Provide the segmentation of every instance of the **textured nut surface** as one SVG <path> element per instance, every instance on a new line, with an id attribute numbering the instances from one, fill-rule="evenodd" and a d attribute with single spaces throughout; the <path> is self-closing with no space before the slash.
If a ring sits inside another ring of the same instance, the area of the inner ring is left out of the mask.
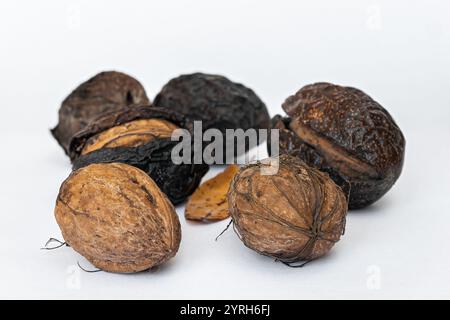
<path id="1" fill-rule="evenodd" d="M 178 128 L 177 126 L 163 119 L 140 119 L 142 120 L 137 120 L 113 127 L 90 138 L 86 143 L 81 153 L 83 155 L 102 148 L 131 147 L 135 147 L 147 143 L 156 138 L 169 138 L 174 130 Z"/>
<path id="2" fill-rule="evenodd" d="M 59 124 L 52 130 L 52 134 L 67 153 L 69 152 L 69 144 L 72 136 L 89 124 L 89 122 L 103 113 L 118 110 L 130 105 L 146 104 L 150 103 L 142 86 L 137 80 L 130 76 L 120 72 L 110 71 L 106 72 L 101 72 L 80 85 L 63 101 L 59 111 Z"/>
<path id="3" fill-rule="evenodd" d="M 272 126 L 281 129 L 280 138 L 280 152 L 298 156 L 308 164 L 328 173 L 339 185 L 341 180 L 350 183 L 349 207 L 352 209 L 365 207 L 381 198 L 394 184 L 400 175 L 403 166 L 405 147 L 405 140 L 401 131 L 391 116 L 383 107 L 362 91 L 354 88 L 335 85 L 328 83 L 317 83 L 304 87 L 284 102 L 283 108 L 291 118 L 282 120 L 278 117 L 272 121 Z"/>
<path id="4" fill-rule="evenodd" d="M 241 169 L 232 182 L 228 196 L 230 212 L 234 222 L 234 229 L 246 246 L 262 254 L 273 257 L 286 263 L 291 263 L 311 260 L 322 256 L 327 253 L 340 238 L 344 231 L 347 208 L 346 198 L 341 189 L 325 174 L 308 166 L 297 158 L 287 155 L 281 155 L 279 159 L 279 171 L 274 175 L 261 175 L 261 169 L 269 164 L 261 163 L 250 165 Z"/>
<path id="5" fill-rule="evenodd" d="M 55 216 L 66 242 L 76 251 L 82 255 L 97 267 L 105 271 L 126 273 L 142 271 L 160 265 L 175 255 L 178 249 L 181 238 L 181 233 L 179 221 L 173 206 L 148 175 L 134 167 L 123 164 L 94 164 L 73 172 L 62 185 L 58 197 L 55 210 Z"/>

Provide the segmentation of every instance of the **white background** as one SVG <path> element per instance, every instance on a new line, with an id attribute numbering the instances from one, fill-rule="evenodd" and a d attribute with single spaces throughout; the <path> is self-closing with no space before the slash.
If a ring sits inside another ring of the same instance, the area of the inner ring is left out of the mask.
<path id="1" fill-rule="evenodd" d="M 4 1 L 0 2 L 0 112 L 1 117 L 0 200 L 0 298 L 275 298 L 450 298 L 450 188 L 449 184 L 450 56 L 450 7 L 447 1 L 235 1 L 120 1 Z M 349 213 L 346 234 L 329 255 L 300 269 L 291 269 L 247 249 L 230 229 L 217 243 L 213 240 L 228 222 L 205 225 L 186 223 L 182 206 L 178 208 L 183 229 L 182 245 L 177 256 L 157 272 L 128 275 L 81 272 L 76 265 L 77 261 L 89 269 L 89 263 L 69 248 L 48 252 L 38 250 L 50 236 L 61 237 L 53 215 L 54 202 L 60 185 L 70 172 L 70 163 L 47 130 L 56 124 L 59 104 L 74 87 L 99 71 L 112 69 L 127 72 L 143 82 L 150 97 L 154 96 L 169 79 L 183 73 L 198 71 L 223 74 L 254 89 L 269 107 L 272 115 L 280 112 L 283 100 L 304 85 L 317 81 L 328 81 L 362 88 L 390 111 L 406 136 L 407 150 L 404 172 L 396 185 L 382 200 L 365 210 Z"/>

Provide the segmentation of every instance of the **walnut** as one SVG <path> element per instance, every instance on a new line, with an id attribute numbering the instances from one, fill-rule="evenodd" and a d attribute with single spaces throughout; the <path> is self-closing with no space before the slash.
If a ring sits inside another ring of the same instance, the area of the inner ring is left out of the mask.
<path id="1" fill-rule="evenodd" d="M 67 154 L 69 153 L 69 144 L 72 137 L 79 131 L 85 128 L 93 119 L 106 112 L 117 111 L 125 107 L 130 105 L 149 104 L 150 102 L 142 85 L 134 78 L 124 73 L 112 71 L 107 71 L 98 74 L 81 84 L 63 101 L 59 110 L 59 123 L 51 132 L 55 138 Z"/>
<path id="2" fill-rule="evenodd" d="M 308 164 L 330 174 L 334 181 L 343 188 L 349 188 L 349 209 L 355 209 L 362 208 L 375 202 L 390 190 L 401 174 L 404 160 L 405 148 L 405 139 L 400 129 L 388 111 L 369 96 L 360 90 L 354 88 L 335 85 L 328 83 L 316 83 L 302 88 L 295 94 L 286 99 L 282 107 L 291 118 L 284 118 L 276 115 L 272 121 L 272 127 L 280 130 L 280 152 L 297 156 Z"/>
<path id="3" fill-rule="evenodd" d="M 228 166 L 225 170 L 214 177 L 202 183 L 198 189 L 193 193 L 188 202 L 185 209 L 185 215 L 186 219 L 206 222 L 207 221 L 216 221 L 225 219 L 230 216 L 228 206 L 227 195 L 232 180 L 239 169 L 239 165 L 233 164 Z"/>
<path id="4" fill-rule="evenodd" d="M 180 224 L 174 208 L 166 196 L 146 173 L 132 166 L 116 163 L 110 164 L 93 164 L 73 172 L 62 185 L 56 202 L 55 215 L 65 241 L 75 250 L 97 267 L 105 271 L 125 273 L 138 272 L 158 266 L 174 256 L 178 250 L 181 238 Z"/>
<path id="5" fill-rule="evenodd" d="M 235 230 L 246 246 L 264 255 L 270 256 L 285 263 L 306 262 L 320 257 L 327 253 L 340 238 L 344 230 L 347 207 L 346 197 L 340 188 L 330 179 L 328 175 L 308 166 L 298 158 L 287 155 L 269 158 L 262 163 L 252 164 L 241 169 L 232 182 L 228 196 L 229 207 Z M 279 171 L 273 175 L 263 175 L 261 169 L 270 164 L 266 162 L 279 160 Z"/>

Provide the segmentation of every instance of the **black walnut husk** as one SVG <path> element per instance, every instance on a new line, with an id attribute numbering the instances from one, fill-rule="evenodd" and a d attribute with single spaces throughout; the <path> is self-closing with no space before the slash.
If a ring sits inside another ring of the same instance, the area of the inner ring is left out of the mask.
<path id="1" fill-rule="evenodd" d="M 148 174 L 168 197 L 173 204 L 179 204 L 195 191 L 201 180 L 210 167 L 205 164 L 173 164 L 171 157 L 171 151 L 178 142 L 166 137 L 155 137 L 142 144 L 133 146 L 104 147 L 82 155 L 83 150 L 91 138 L 113 128 L 131 123 L 136 120 L 149 119 L 161 119 L 179 127 L 189 129 L 182 116 L 171 110 L 146 106 L 137 106 L 106 114 L 91 122 L 88 126 L 73 137 L 70 146 L 70 153 L 74 170 L 96 163 L 123 163 L 137 167 Z M 192 146 L 191 151 L 195 150 Z"/>
<path id="2" fill-rule="evenodd" d="M 123 73 L 112 71 L 107 71 L 98 74 L 78 86 L 63 102 L 59 110 L 59 123 L 51 132 L 66 153 L 68 153 L 69 145 L 71 139 L 73 135 L 84 128 L 92 120 L 105 112 L 117 111 L 128 105 L 150 104 L 150 102 L 143 87 L 137 80 L 130 76 Z"/>
<path id="3" fill-rule="evenodd" d="M 105 271 L 127 273 L 143 271 L 158 266 L 174 256 L 178 250 L 181 239 L 181 230 L 179 220 L 174 208 L 166 197 L 148 175 L 136 168 L 123 164 L 95 164 L 73 172 L 61 186 L 56 203 L 55 216 L 66 243 L 97 267 Z"/>
<path id="4" fill-rule="evenodd" d="M 345 190 L 349 190 L 349 209 L 356 209 L 366 207 L 381 198 L 394 184 L 401 174 L 404 160 L 405 146 L 405 140 L 401 131 L 389 113 L 379 104 L 363 92 L 354 88 L 335 85 L 328 83 L 318 83 L 304 87 L 284 102 L 282 107 L 290 117 L 275 116 L 272 120 L 272 128 L 280 129 L 280 153 L 288 153 L 299 157 L 308 164 L 328 173 L 333 180 Z"/>
<path id="5" fill-rule="evenodd" d="M 203 130 L 214 128 L 218 129 L 225 134 L 225 129 L 267 129 L 270 123 L 270 117 L 267 109 L 265 105 L 257 95 L 250 89 L 241 84 L 233 82 L 225 77 L 218 75 L 199 73 L 195 73 L 180 76 L 169 81 L 155 98 L 154 105 L 160 107 L 176 111 L 184 115 L 187 121 L 202 121 Z M 246 143 L 246 150 L 250 147 Z M 234 155 L 238 155 L 236 151 Z"/>
<path id="6" fill-rule="evenodd" d="M 345 195 L 327 174 L 308 166 L 298 158 L 287 155 L 266 159 L 263 163 L 259 162 L 242 168 L 235 177 L 230 187 L 228 195 L 228 200 L 230 211 L 234 224 L 235 231 L 246 246 L 260 253 L 274 258 L 288 264 L 311 261 L 322 256 L 328 252 L 340 238 L 344 231 L 347 206 Z M 262 169 L 278 159 L 279 163 L 278 173 L 271 175 L 264 175 Z"/>

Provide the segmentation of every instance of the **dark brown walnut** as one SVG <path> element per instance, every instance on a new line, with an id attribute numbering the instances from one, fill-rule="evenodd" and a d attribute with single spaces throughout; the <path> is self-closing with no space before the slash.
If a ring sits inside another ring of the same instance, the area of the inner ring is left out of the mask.
<path id="1" fill-rule="evenodd" d="M 181 230 L 179 220 L 174 208 L 165 195 L 148 175 L 140 170 L 131 166 L 115 163 L 117 164 L 94 164 L 74 172 L 69 177 L 62 185 L 56 203 L 55 216 L 66 243 L 97 267 L 105 271 L 124 273 L 138 272 L 152 268 L 162 264 L 171 258 L 177 253 L 181 239 Z"/>
<path id="2" fill-rule="evenodd" d="M 142 86 L 138 81 L 130 76 L 123 73 L 112 71 L 100 73 L 80 85 L 63 101 L 59 111 L 59 123 L 51 132 L 67 154 L 70 141 L 73 135 L 82 129 L 93 119 L 105 112 L 115 111 L 119 110 L 128 105 L 148 104 L 150 103 Z"/>
<path id="3" fill-rule="evenodd" d="M 272 127 L 280 129 L 280 152 L 298 156 L 308 164 L 327 172 L 345 190 L 345 185 L 349 185 L 349 209 L 362 208 L 380 199 L 394 184 L 400 175 L 403 166 L 405 147 L 405 140 L 401 131 L 389 113 L 379 104 L 360 90 L 353 88 L 339 86 L 327 83 L 318 83 L 306 86 L 285 101 L 283 108 L 290 117 L 285 119 L 277 115 L 272 121 Z"/>
<path id="4" fill-rule="evenodd" d="M 123 163 L 134 166 L 146 172 L 151 177 L 174 204 L 179 204 L 195 191 L 202 178 L 209 168 L 207 164 L 174 164 L 171 157 L 172 149 L 179 143 L 170 139 L 173 130 L 180 128 L 188 128 L 182 116 L 171 110 L 156 108 L 152 108 L 148 106 L 134 106 L 120 111 L 105 114 L 91 122 L 88 126 L 73 137 L 70 147 L 70 155 L 73 160 L 73 166 L 74 170 L 96 163 Z"/>
<path id="5" fill-rule="evenodd" d="M 199 73 L 195 73 L 180 76 L 169 81 L 155 98 L 154 105 L 176 111 L 184 115 L 188 121 L 202 121 L 203 130 L 214 128 L 219 129 L 223 134 L 228 129 L 267 129 L 270 123 L 270 118 L 266 106 L 254 92 L 250 89 L 241 84 L 233 82 L 223 76 Z M 250 145 L 246 145 L 247 150 Z"/>
<path id="6" fill-rule="evenodd" d="M 274 258 L 288 264 L 303 263 L 320 257 L 327 253 L 340 238 L 344 231 L 347 208 L 347 204 L 345 196 L 341 189 L 330 179 L 328 175 L 308 166 L 298 158 L 288 155 L 266 159 L 263 163 L 252 164 L 241 169 L 232 182 L 228 196 L 228 202 L 235 229 L 240 238 L 246 246 L 260 253 Z M 278 172 L 272 175 L 265 175 L 263 169 L 269 166 L 270 161 L 278 161 L 279 165 Z"/>

